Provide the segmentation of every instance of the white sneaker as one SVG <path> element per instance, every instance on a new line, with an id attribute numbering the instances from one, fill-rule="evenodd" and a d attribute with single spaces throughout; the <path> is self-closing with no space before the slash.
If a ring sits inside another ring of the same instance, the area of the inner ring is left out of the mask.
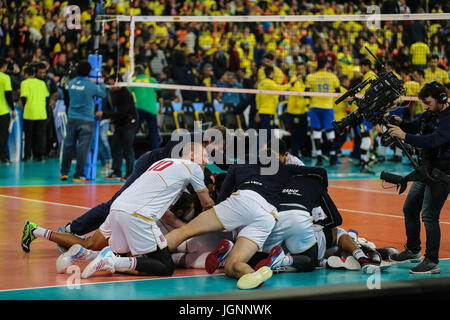
<path id="1" fill-rule="evenodd" d="M 360 264 L 353 256 L 349 256 L 345 259 L 342 258 L 337 256 L 332 256 L 328 258 L 326 263 L 328 268 L 337 269 L 355 270 L 359 270 L 361 269 L 361 265 Z"/>
<path id="2" fill-rule="evenodd" d="M 86 261 L 87 255 L 87 250 L 79 244 L 75 244 L 67 251 L 59 256 L 56 261 L 56 268 L 58 273 L 65 273 L 68 267 L 72 265 L 74 265 L 82 261 Z"/>
<path id="3" fill-rule="evenodd" d="M 258 270 L 252 273 L 248 274 L 245 275 L 238 279 L 237 286 L 240 289 L 251 289 L 256 288 L 262 285 L 265 281 L 271 277 L 273 273 L 271 269 L 267 266 L 263 266 Z"/>
<path id="4" fill-rule="evenodd" d="M 105 247 L 93 261 L 86 266 L 82 273 L 81 278 L 89 278 L 93 273 L 101 271 L 107 271 L 113 273 L 115 272 L 114 263 L 114 255 L 109 247 Z"/>

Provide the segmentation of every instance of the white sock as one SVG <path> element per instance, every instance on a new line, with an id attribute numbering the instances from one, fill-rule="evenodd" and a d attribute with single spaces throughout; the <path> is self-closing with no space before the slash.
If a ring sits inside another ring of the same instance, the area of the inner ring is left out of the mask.
<path id="1" fill-rule="evenodd" d="M 293 257 L 290 255 L 286 255 L 283 259 L 280 266 L 284 267 L 287 266 L 291 266 L 293 263 Z"/>
<path id="2" fill-rule="evenodd" d="M 172 253 L 171 256 L 173 262 L 176 267 L 186 267 L 185 263 L 185 259 L 182 258 L 187 254 L 185 253 Z"/>
<path id="3" fill-rule="evenodd" d="M 48 240 L 49 240 L 50 236 L 51 236 L 52 232 L 51 230 L 45 229 L 41 227 L 37 226 L 35 230 L 33 230 L 33 235 L 36 237 L 40 238 L 44 238 Z"/>
<path id="4" fill-rule="evenodd" d="M 358 259 L 362 257 L 366 257 L 367 259 L 367 256 L 366 256 L 361 248 L 359 248 L 355 249 L 352 253 L 353 257 L 358 260 Z"/>
<path id="5" fill-rule="evenodd" d="M 137 261 L 135 257 L 114 257 L 114 266 L 115 270 L 120 272 L 129 271 L 135 270 Z"/>

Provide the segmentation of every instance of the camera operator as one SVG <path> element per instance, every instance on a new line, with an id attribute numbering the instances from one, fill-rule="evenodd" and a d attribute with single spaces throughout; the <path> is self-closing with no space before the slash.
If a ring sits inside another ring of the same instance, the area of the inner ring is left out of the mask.
<path id="1" fill-rule="evenodd" d="M 394 137 L 398 137 L 411 146 L 424 149 L 422 164 L 436 168 L 448 174 L 450 173 L 450 110 L 445 87 L 436 81 L 432 81 L 425 84 L 418 94 L 420 100 L 424 103 L 425 113 L 419 118 L 411 122 L 405 121 L 395 115 L 395 119 L 400 126 L 389 124 L 389 134 Z M 431 273 L 440 273 L 439 260 L 438 256 L 441 236 L 439 221 L 440 212 L 448 196 L 448 187 L 442 189 L 438 192 L 432 194 L 430 186 L 421 181 L 414 181 L 409 191 L 403 207 L 407 240 L 406 247 L 402 253 L 391 255 L 391 260 L 399 262 L 404 261 L 419 262 L 421 257 L 420 228 L 420 214 L 421 210 L 426 233 L 426 244 L 425 257 L 420 264 L 410 269 L 410 273 L 426 274 Z"/>

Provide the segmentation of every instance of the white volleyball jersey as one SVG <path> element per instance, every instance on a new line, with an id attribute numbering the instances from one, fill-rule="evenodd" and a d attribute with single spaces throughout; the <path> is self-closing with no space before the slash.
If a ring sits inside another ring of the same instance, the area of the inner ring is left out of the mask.
<path id="1" fill-rule="evenodd" d="M 124 211 L 129 213 L 136 214 L 152 219 L 158 220 L 166 211 L 173 204 L 177 201 L 185 187 L 190 183 L 196 192 L 207 190 L 204 181 L 204 173 L 199 165 L 189 160 L 166 158 L 155 163 L 126 189 L 123 192 L 111 205 L 111 209 Z"/>

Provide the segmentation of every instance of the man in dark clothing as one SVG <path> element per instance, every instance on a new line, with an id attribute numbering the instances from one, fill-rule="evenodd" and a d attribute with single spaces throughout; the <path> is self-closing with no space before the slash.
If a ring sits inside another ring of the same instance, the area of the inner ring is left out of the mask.
<path id="1" fill-rule="evenodd" d="M 187 64 L 181 68 L 182 69 L 176 72 L 177 78 L 178 83 L 182 85 L 188 85 L 195 86 L 199 85 L 198 78 L 199 76 L 197 68 L 197 59 L 196 54 L 192 53 L 187 56 Z M 182 90 L 181 94 L 184 101 L 188 101 L 195 102 L 199 101 L 200 97 L 200 92 L 196 91 L 192 91 Z"/>
<path id="2" fill-rule="evenodd" d="M 50 96 L 47 103 L 47 119 L 45 133 L 46 144 L 47 150 L 44 152 L 46 156 L 50 155 L 56 157 L 57 153 L 58 144 L 53 114 L 53 110 L 55 106 L 58 99 L 58 90 L 56 81 L 47 75 L 48 66 L 44 62 L 36 64 L 36 74 L 37 78 L 45 82 L 47 86 Z"/>
<path id="3" fill-rule="evenodd" d="M 136 132 L 137 118 L 137 113 L 133 96 L 127 87 L 113 87 L 109 92 L 111 108 L 112 112 L 96 111 L 96 118 L 108 119 L 112 119 L 114 126 L 114 133 L 111 142 L 112 166 L 113 172 L 104 179 L 121 179 L 124 181 L 129 178 L 133 170 L 135 157 L 133 145 Z M 126 170 L 125 175 L 122 179 L 122 159 L 124 156 L 126 163 Z M 108 80 L 110 85 L 114 85 L 116 76 L 111 76 Z"/>
<path id="4" fill-rule="evenodd" d="M 425 257 L 420 264 L 410 269 L 410 273 L 421 274 L 440 273 L 439 260 L 439 251 L 441 234 L 439 223 L 439 217 L 449 193 L 449 188 L 447 184 L 443 184 L 441 188 L 437 188 L 441 183 L 437 180 L 431 185 L 422 181 L 414 181 L 409 191 L 403 207 L 403 211 L 405 218 L 405 225 L 407 240 L 405 251 L 392 255 L 389 259 L 399 262 L 406 261 L 417 262 L 421 261 L 420 220 L 421 216 L 425 227 L 426 235 L 426 244 Z M 389 131 L 390 135 L 401 139 L 411 146 L 418 148 L 423 148 L 422 167 L 436 168 L 448 175 L 450 171 L 450 111 L 447 94 L 444 86 L 436 81 L 432 81 L 425 84 L 418 95 L 426 110 L 421 117 L 411 122 L 403 121 L 400 117 L 394 116 L 401 126 L 389 125 Z M 431 191 L 433 186 L 435 191 Z"/>

